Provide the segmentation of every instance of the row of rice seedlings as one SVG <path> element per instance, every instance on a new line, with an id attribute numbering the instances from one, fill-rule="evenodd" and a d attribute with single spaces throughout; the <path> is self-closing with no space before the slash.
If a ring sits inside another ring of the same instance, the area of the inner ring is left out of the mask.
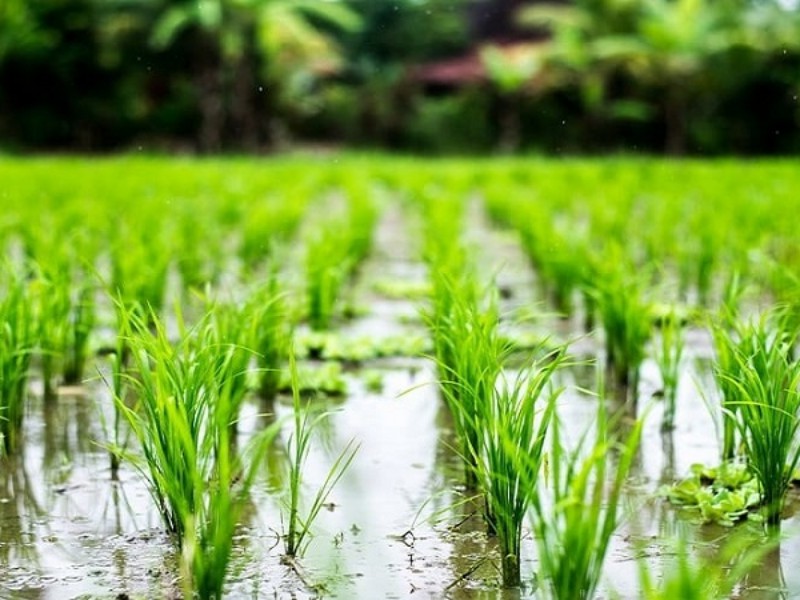
<path id="1" fill-rule="evenodd" d="M 765 316 L 757 322 L 741 326 L 738 331 L 738 342 L 727 341 L 730 364 L 717 363 L 718 380 L 726 381 L 730 386 L 728 392 L 734 398 L 725 401 L 737 408 L 733 421 L 739 434 L 749 467 L 753 472 L 761 487 L 764 520 L 768 529 L 779 529 L 785 499 L 792 477 L 800 459 L 800 445 L 797 440 L 800 429 L 800 364 L 791 357 L 791 349 L 796 341 L 795 333 L 789 334 L 774 326 Z"/>
<path id="2" fill-rule="evenodd" d="M 478 462 L 480 455 L 481 423 L 479 417 L 494 390 L 496 378 L 501 369 L 500 356 L 504 351 L 496 330 L 498 317 L 496 305 L 482 311 L 479 305 L 477 284 L 467 265 L 466 254 L 459 242 L 459 207 L 446 201 L 439 203 L 429 200 L 423 207 L 426 211 L 425 254 L 432 282 L 431 306 L 422 315 L 433 342 L 433 353 L 440 393 L 452 416 L 460 455 L 464 463 L 464 479 L 467 490 L 476 491 L 478 486 Z"/>
<path id="3" fill-rule="evenodd" d="M 351 439 L 334 461 L 323 482 L 314 495 L 312 500 L 304 510 L 301 495 L 304 484 L 303 470 L 311 447 L 313 436 L 325 417 L 326 413 L 301 405 L 299 377 L 293 351 L 289 355 L 293 406 L 293 429 L 286 446 L 288 458 L 288 487 L 286 491 L 285 507 L 288 514 L 286 528 L 283 538 L 285 554 L 290 560 L 303 555 L 310 540 L 311 528 L 333 489 L 347 470 L 360 447 Z"/>
<path id="4" fill-rule="evenodd" d="M 527 482 L 528 486 L 538 486 L 539 492 L 533 496 L 533 528 L 536 535 L 539 563 L 548 589 L 554 598 L 561 600 L 582 600 L 593 598 L 602 574 L 604 561 L 610 541 L 618 523 L 623 488 L 638 450 L 643 420 L 637 421 L 626 438 L 619 442 L 612 438 L 605 409 L 600 407 L 595 441 L 583 457 L 586 433 L 575 450 L 569 450 L 563 442 L 558 418 L 553 419 L 550 427 L 551 443 L 545 487 L 534 480 Z M 616 462 L 616 469 L 609 469 L 612 457 Z"/>
<path id="5" fill-rule="evenodd" d="M 28 285 L 7 266 L 3 274 L 4 281 L 1 289 L 2 297 L 0 301 L 0 455 L 14 455 L 19 449 L 23 434 L 23 424 L 26 406 L 29 366 L 35 342 L 32 308 L 33 301 Z"/>

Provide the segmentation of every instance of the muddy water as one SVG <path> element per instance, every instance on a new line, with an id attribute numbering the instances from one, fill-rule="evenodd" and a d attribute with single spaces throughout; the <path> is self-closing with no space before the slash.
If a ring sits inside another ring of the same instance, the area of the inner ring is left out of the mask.
<path id="1" fill-rule="evenodd" d="M 498 590 L 497 549 L 485 535 L 478 504 L 460 494 L 461 474 L 448 418 L 437 397 L 431 365 L 421 358 L 381 360 L 367 366 L 384 374 L 382 392 L 369 392 L 356 371 L 347 374 L 349 394 L 324 405 L 330 412 L 309 455 L 306 473 L 309 495 L 322 483 L 332 462 L 351 439 L 359 444 L 358 454 L 320 514 L 306 556 L 293 567 L 281 563 L 279 487 L 286 430 L 271 453 L 247 516 L 238 534 L 228 591 L 231 598 L 505 598 L 534 597 L 535 547 L 529 534 L 525 535 L 523 571 L 530 583 L 520 594 Z M 21 458 L 0 468 L 0 598 L 167 598 L 179 595 L 174 554 L 139 474 L 124 464 L 117 481 L 112 481 L 102 440 L 107 439 L 104 424 L 110 422 L 111 401 L 101 381 L 91 381 L 78 393 L 63 393 L 51 407 L 35 399 L 27 416 L 25 449 Z M 727 531 L 717 527 L 696 527 L 652 494 L 660 485 L 686 473 L 693 462 L 715 463 L 717 452 L 714 424 L 698 390 L 711 390 L 708 372 L 709 341 L 702 331 L 692 329 L 683 366 L 675 432 L 665 439 L 660 432 L 661 403 L 651 399 L 660 386 L 658 372 L 652 361 L 643 365 L 640 404 L 651 405 L 626 502 L 629 509 L 610 550 L 600 597 L 637 598 L 637 557 L 643 556 L 657 571 L 670 563 L 670 550 L 663 540 L 686 528 L 700 553 L 711 553 Z M 370 313 L 340 328 L 346 334 L 394 335 L 399 333 L 418 334 L 421 326 L 407 323 L 419 308 L 414 302 L 378 298 L 370 289 L 376 279 L 420 281 L 426 278 L 396 208 L 390 208 L 380 223 L 375 254 L 365 266 L 355 294 L 358 302 L 370 306 Z M 789 537 L 741 587 L 738 597 L 753 599 L 800 597 L 800 578 L 791 567 L 800 559 L 800 537 Z M 510 240 L 483 229 L 481 256 L 489 263 L 506 265 L 496 275 L 498 283 L 512 291 L 503 311 L 514 315 L 535 302 L 533 280 Z M 561 375 L 567 387 L 558 407 L 569 438 L 576 439 L 595 420 L 599 402 L 590 394 L 576 391 L 595 387 L 594 366 L 580 365 Z M 266 407 L 253 398 L 244 408 L 240 430 L 243 440 L 272 420 L 290 414 L 286 398 Z M 548 330 L 570 338 L 578 328 L 574 323 L 539 321 L 529 325 L 533 331 Z M 589 335 L 574 345 L 576 354 L 597 355 L 598 341 Z M 783 523 L 789 534 L 800 526 L 793 517 Z"/>

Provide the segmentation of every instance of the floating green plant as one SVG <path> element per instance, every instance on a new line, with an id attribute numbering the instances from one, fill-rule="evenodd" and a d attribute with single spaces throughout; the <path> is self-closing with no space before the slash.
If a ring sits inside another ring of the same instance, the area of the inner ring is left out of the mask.
<path id="1" fill-rule="evenodd" d="M 673 504 L 698 513 L 698 520 L 703 523 L 715 523 L 725 526 L 732 526 L 740 520 L 748 518 L 757 518 L 757 514 L 752 511 L 761 505 L 761 489 L 758 481 L 744 463 L 723 463 L 717 467 L 710 468 L 700 464 L 691 465 L 692 475 L 672 485 L 663 487 L 659 492 Z"/>

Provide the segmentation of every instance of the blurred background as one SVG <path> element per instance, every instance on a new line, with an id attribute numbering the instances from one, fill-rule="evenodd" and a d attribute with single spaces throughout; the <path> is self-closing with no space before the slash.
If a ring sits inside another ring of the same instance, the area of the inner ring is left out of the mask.
<path id="1" fill-rule="evenodd" d="M 415 152 L 472 154 L 524 151 L 550 153 L 643 152 L 677 154 L 788 154 L 800 151 L 800 9 L 796 0 L 329 0 L 0 0 L 0 149 L 7 151 L 101 151 L 139 149 L 191 152 L 271 152 L 299 147 L 338 148 L 343 146 Z"/>

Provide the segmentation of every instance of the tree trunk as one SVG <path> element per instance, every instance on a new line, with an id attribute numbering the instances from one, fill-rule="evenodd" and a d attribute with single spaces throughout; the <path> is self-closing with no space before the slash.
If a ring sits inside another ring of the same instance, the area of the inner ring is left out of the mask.
<path id="1" fill-rule="evenodd" d="M 687 128 L 686 100 L 682 93 L 677 91 L 668 91 L 665 97 L 664 113 L 666 130 L 665 135 L 665 152 L 670 155 L 675 156 L 680 156 L 686 154 L 687 136 Z M 673 83 L 673 88 L 679 86 L 679 83 Z"/>

